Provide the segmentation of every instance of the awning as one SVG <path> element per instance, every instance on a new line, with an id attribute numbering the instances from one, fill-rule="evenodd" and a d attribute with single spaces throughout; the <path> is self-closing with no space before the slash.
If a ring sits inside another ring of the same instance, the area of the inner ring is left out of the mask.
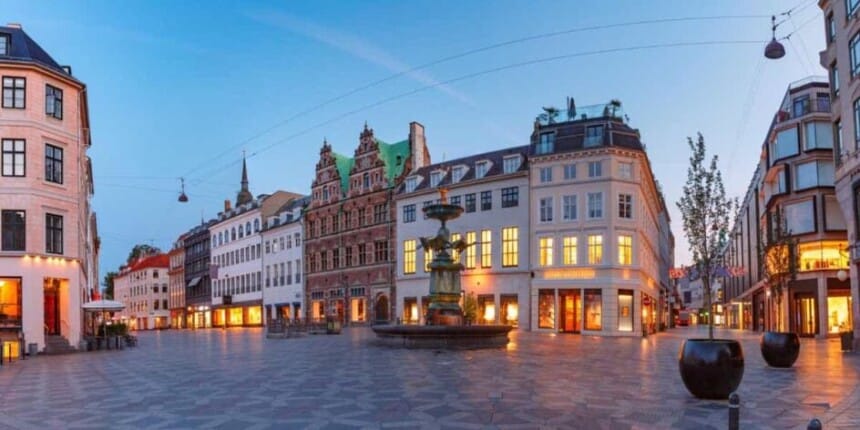
<path id="1" fill-rule="evenodd" d="M 122 311 L 126 306 L 122 303 L 117 301 L 109 300 L 98 300 L 84 303 L 81 307 L 86 311 L 96 312 L 105 311 Z"/>
<path id="2" fill-rule="evenodd" d="M 192 287 L 196 286 L 200 281 L 201 279 L 201 277 L 195 277 L 189 282 L 188 286 L 189 288 Z"/>

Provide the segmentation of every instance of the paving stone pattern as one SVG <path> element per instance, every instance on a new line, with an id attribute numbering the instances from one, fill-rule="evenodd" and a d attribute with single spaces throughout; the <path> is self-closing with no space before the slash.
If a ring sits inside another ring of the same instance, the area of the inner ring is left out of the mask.
<path id="1" fill-rule="evenodd" d="M 19 429 L 173 429 L 196 428 L 219 429 L 350 429 L 354 428 L 503 429 L 724 429 L 727 425 L 727 402 L 692 399 L 680 382 L 676 356 L 683 338 L 703 336 L 704 328 L 679 328 L 647 338 L 612 338 L 515 332 L 507 349 L 471 351 L 403 350 L 376 345 L 373 333 L 368 328 L 347 328 L 338 336 L 311 336 L 289 339 L 267 339 L 260 329 L 139 332 L 139 347 L 131 349 L 39 357 L 0 367 L 0 428 Z M 811 418 L 818 417 L 827 429 L 860 429 L 860 355 L 840 353 L 838 340 L 803 340 L 801 355 L 795 367 L 787 370 L 768 369 L 761 358 L 756 335 L 726 330 L 717 335 L 741 339 L 747 361 L 741 388 L 741 429 L 805 428 Z"/>

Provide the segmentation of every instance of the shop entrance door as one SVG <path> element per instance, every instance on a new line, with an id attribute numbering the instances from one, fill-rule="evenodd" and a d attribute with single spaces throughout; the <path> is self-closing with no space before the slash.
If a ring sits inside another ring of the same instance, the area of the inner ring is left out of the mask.
<path id="1" fill-rule="evenodd" d="M 560 290 L 559 294 L 561 305 L 561 331 L 568 333 L 580 333 L 581 329 L 581 312 L 582 306 L 581 295 L 579 291 L 566 291 Z"/>
<path id="2" fill-rule="evenodd" d="M 795 330 L 799 336 L 813 337 L 817 332 L 817 301 L 814 296 L 805 294 L 799 294 L 795 296 L 794 316 Z"/>
<path id="3" fill-rule="evenodd" d="M 59 280 L 47 278 L 44 283 L 44 329 L 46 335 L 60 335 L 60 317 L 59 294 Z"/>

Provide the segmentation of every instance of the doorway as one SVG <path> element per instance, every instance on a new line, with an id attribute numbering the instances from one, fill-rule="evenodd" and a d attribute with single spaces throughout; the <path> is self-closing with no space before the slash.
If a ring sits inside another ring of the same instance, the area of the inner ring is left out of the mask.
<path id="1" fill-rule="evenodd" d="M 389 321 L 389 301 L 386 295 L 381 295 L 376 299 L 375 312 L 375 320 L 378 322 L 382 322 Z M 417 315 L 414 316 L 417 318 Z M 416 308 L 417 310 L 417 303 Z"/>
<path id="2" fill-rule="evenodd" d="M 582 302 L 579 290 L 559 290 L 559 297 L 561 306 L 560 319 L 560 331 L 568 333 L 581 333 Z"/>
<path id="3" fill-rule="evenodd" d="M 816 335 L 818 331 L 817 314 L 817 300 L 815 296 L 811 294 L 796 294 L 794 298 L 794 313 L 793 318 L 794 328 L 799 336 L 812 337 Z"/>
<path id="4" fill-rule="evenodd" d="M 60 304 L 60 296 L 59 292 L 60 288 L 60 280 L 53 278 L 45 278 L 44 283 L 44 330 L 46 335 L 61 335 Z"/>

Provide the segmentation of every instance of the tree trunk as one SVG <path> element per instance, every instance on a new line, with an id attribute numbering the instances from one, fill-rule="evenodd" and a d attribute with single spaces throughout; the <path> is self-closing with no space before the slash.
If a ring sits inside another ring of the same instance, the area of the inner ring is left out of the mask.
<path id="1" fill-rule="evenodd" d="M 705 306 L 707 310 L 708 322 L 708 334 L 709 340 L 713 340 L 713 319 L 711 301 L 710 279 L 709 276 L 704 276 L 702 279 L 704 292 Z"/>

